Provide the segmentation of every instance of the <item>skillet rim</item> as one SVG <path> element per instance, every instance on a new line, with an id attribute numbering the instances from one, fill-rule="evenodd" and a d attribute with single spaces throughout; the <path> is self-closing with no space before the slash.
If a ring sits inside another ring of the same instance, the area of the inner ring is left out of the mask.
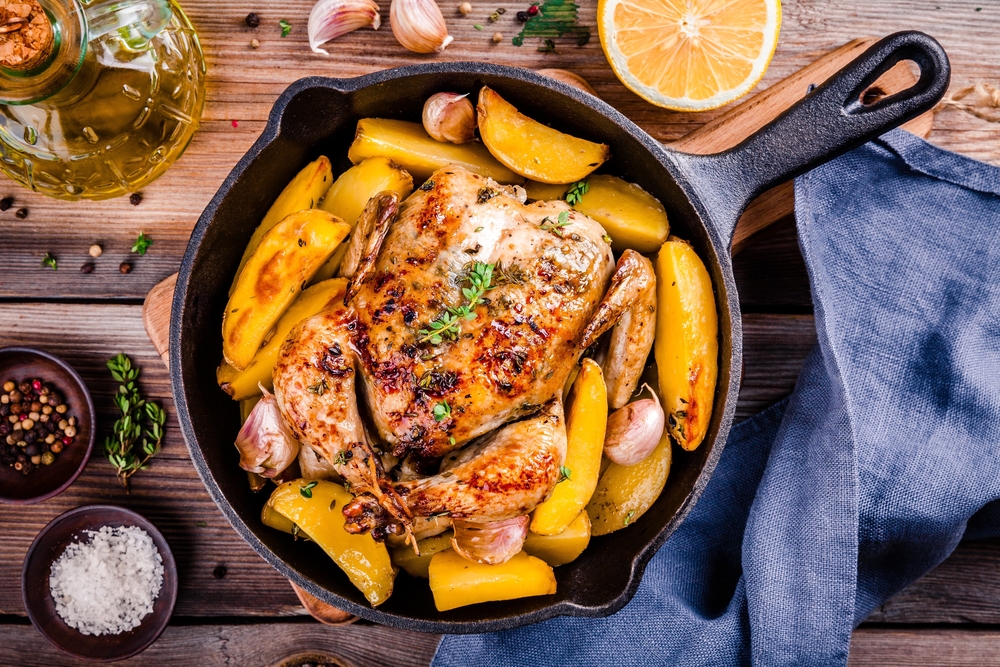
<path id="1" fill-rule="evenodd" d="M 704 202 L 690 172 L 685 169 L 684 155 L 665 147 L 617 110 L 597 97 L 524 68 L 471 61 L 425 63 L 382 70 L 349 79 L 315 76 L 302 78 L 289 85 L 273 104 L 266 126 L 259 137 L 228 174 L 194 226 L 179 270 L 171 308 L 169 358 L 177 360 L 170 365 L 171 386 L 179 424 L 193 464 L 209 495 L 237 533 L 272 567 L 315 597 L 369 621 L 403 629 L 434 633 L 465 634 L 506 630 L 560 616 L 583 617 L 606 617 L 621 609 L 635 596 L 649 561 L 686 518 L 710 480 L 732 427 L 741 379 L 735 371 L 742 366 L 742 321 L 729 250 L 729 234 L 720 230 L 732 229 L 733 224 L 714 215 Z M 265 148 L 280 136 L 284 111 L 298 94 L 313 88 L 327 88 L 348 96 L 368 87 L 412 76 L 456 73 L 491 76 L 550 89 L 592 109 L 620 127 L 652 155 L 687 198 L 708 237 L 713 255 L 706 264 L 717 267 L 722 282 L 712 280 L 720 317 L 720 382 L 728 341 L 728 386 L 724 392 L 717 384 L 714 411 L 721 410 L 715 439 L 700 446 L 711 448 L 686 499 L 664 526 L 632 557 L 627 584 L 619 594 L 604 604 L 589 607 L 565 599 L 525 613 L 484 620 L 428 620 L 399 615 L 356 603 L 325 588 L 292 567 L 252 532 L 226 497 L 204 458 L 188 407 L 184 374 L 182 330 L 193 263 L 218 209 L 236 183 Z"/>

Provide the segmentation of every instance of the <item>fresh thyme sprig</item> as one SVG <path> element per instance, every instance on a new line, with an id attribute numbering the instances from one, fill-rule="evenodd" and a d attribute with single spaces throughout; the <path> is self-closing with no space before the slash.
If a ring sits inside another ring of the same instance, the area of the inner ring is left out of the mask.
<path id="1" fill-rule="evenodd" d="M 145 255 L 148 249 L 154 242 L 152 238 L 142 232 L 141 231 L 131 249 L 131 252 L 141 255 Z"/>
<path id="2" fill-rule="evenodd" d="M 571 206 L 578 204 L 581 200 L 583 195 L 587 194 L 589 190 L 589 183 L 585 180 L 581 180 L 571 185 L 568 190 L 564 193 L 564 200 Z"/>
<path id="3" fill-rule="evenodd" d="M 124 489 L 128 492 L 130 477 L 137 472 L 148 467 L 150 459 L 160 452 L 166 417 L 164 410 L 157 404 L 143 399 L 136 383 L 140 371 L 125 354 L 120 353 L 106 363 L 113 377 L 120 385 L 113 399 L 122 416 L 113 424 L 113 433 L 104 441 L 104 450 Z M 135 452 L 137 445 L 142 453 Z"/>
<path id="4" fill-rule="evenodd" d="M 42 266 L 52 268 L 53 270 L 57 270 L 57 260 L 52 254 L 47 252 L 44 256 L 42 260 Z"/>
<path id="5" fill-rule="evenodd" d="M 550 232 L 561 238 L 563 237 L 563 233 L 562 228 L 567 226 L 570 224 L 568 211 L 564 211 L 559 214 L 556 222 L 553 222 L 547 215 L 542 221 L 539 226 L 541 230 Z"/>
<path id="6" fill-rule="evenodd" d="M 476 316 L 475 309 L 482 299 L 486 292 L 494 288 L 493 277 L 494 264 L 475 262 L 466 277 L 471 287 L 462 287 L 462 293 L 467 303 L 457 307 L 447 307 L 444 313 L 428 325 L 428 328 L 419 330 L 419 343 L 430 342 L 436 346 L 446 339 L 456 340 L 461 329 L 461 321 L 466 320 L 474 320 Z"/>

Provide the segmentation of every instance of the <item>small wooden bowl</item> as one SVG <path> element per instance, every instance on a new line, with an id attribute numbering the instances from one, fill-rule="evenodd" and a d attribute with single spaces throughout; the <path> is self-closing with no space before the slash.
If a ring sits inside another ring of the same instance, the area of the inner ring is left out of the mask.
<path id="1" fill-rule="evenodd" d="M 88 660 L 103 662 L 117 661 L 136 655 L 152 644 L 166 628 L 174 609 L 178 591 L 178 578 L 176 564 L 166 540 L 151 522 L 134 511 L 111 505 L 89 505 L 70 510 L 52 520 L 35 538 L 25 557 L 22 573 L 22 599 L 28 616 L 34 627 L 56 647 L 69 655 Z M 67 625 L 57 614 L 49 586 L 50 569 L 52 564 L 76 538 L 83 539 L 87 530 L 97 531 L 104 526 L 138 526 L 150 535 L 160 554 L 164 571 L 161 590 L 153 605 L 153 611 L 142 619 L 140 625 L 129 631 L 116 635 L 86 635 Z"/>
<path id="2" fill-rule="evenodd" d="M 0 347 L 0 385 L 9 379 L 18 382 L 37 377 L 51 384 L 60 392 L 69 408 L 69 414 L 77 417 L 77 434 L 73 443 L 58 454 L 52 465 L 40 465 L 32 473 L 25 475 L 6 465 L 0 465 L 0 503 L 15 504 L 27 504 L 39 502 L 57 495 L 73 483 L 83 470 L 90 456 L 95 441 L 95 408 L 88 388 L 77 372 L 63 360 L 42 350 L 20 347 Z"/>

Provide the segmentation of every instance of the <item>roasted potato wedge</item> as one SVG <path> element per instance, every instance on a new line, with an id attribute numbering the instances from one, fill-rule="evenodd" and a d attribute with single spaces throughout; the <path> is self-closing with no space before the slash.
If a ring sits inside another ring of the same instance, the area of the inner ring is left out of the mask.
<path id="1" fill-rule="evenodd" d="M 522 551 L 501 565 L 487 565 L 472 562 L 463 558 L 451 549 L 433 555 L 429 567 L 429 582 L 437 610 L 444 611 L 467 605 L 491 601 L 507 600 L 532 596 L 554 594 L 556 590 L 556 580 L 552 568 L 545 562 Z"/>
<path id="2" fill-rule="evenodd" d="M 608 412 L 606 391 L 600 366 L 590 358 L 583 360 L 580 372 L 571 392 L 566 413 L 567 453 L 563 471 L 566 477 L 558 483 L 551 496 L 534 509 L 529 531 L 542 535 L 556 535 L 561 533 L 572 523 L 587 504 L 597 484 Z"/>
<path id="3" fill-rule="evenodd" d="M 579 557 L 589 544 L 591 533 L 591 522 L 586 510 L 582 510 L 563 532 L 557 535 L 547 536 L 540 535 L 529 531 L 522 549 L 531 555 L 543 560 L 551 566 L 556 567 L 570 562 Z"/>
<path id="4" fill-rule="evenodd" d="M 224 360 L 217 369 L 217 379 L 221 388 L 236 400 L 241 401 L 241 412 L 244 403 L 252 400 L 249 410 L 256 404 L 255 398 L 260 396 L 260 385 L 269 390 L 273 390 L 272 373 L 277 361 L 280 348 L 291 329 L 301 321 L 320 312 L 337 298 L 342 298 L 346 290 L 347 280 L 340 278 L 320 282 L 304 290 L 281 317 L 264 343 L 244 370 L 238 370 Z"/>
<path id="5" fill-rule="evenodd" d="M 269 504 L 265 502 L 261 512 L 261 521 L 268 527 L 293 535 L 297 533 L 294 521 L 287 518 L 276 510 Z"/>
<path id="6" fill-rule="evenodd" d="M 355 165 L 367 158 L 382 156 L 388 158 L 410 173 L 416 181 L 423 182 L 436 170 L 449 164 L 456 164 L 476 173 L 490 177 L 502 184 L 522 183 L 524 179 L 497 161 L 483 145 L 475 142 L 456 144 L 439 142 L 430 137 L 420 123 L 397 120 L 368 118 L 360 120 L 358 124 L 355 139 L 349 149 L 348 156 Z"/>
<path id="7" fill-rule="evenodd" d="M 374 540 L 370 534 L 352 534 L 345 531 L 342 508 L 355 497 L 346 491 L 342 485 L 333 482 L 317 480 L 307 482 L 301 479 L 284 483 L 273 492 L 267 503 L 272 509 L 294 523 L 310 539 L 318 544 L 345 573 L 353 584 L 363 593 L 372 605 L 376 606 L 388 599 L 391 594 L 395 576 L 386 545 Z"/>
<path id="8" fill-rule="evenodd" d="M 610 175 L 600 174 L 587 178 L 587 191 L 571 207 L 602 224 L 612 240 L 612 247 L 616 254 L 630 248 L 643 253 L 651 253 L 660 248 L 669 235 L 669 222 L 663 205 L 654 197 L 639 186 Z M 567 191 L 573 184 L 562 184 L 558 185 L 528 181 L 524 186 L 529 199 L 546 201 L 564 199 Z"/>
<path id="9" fill-rule="evenodd" d="M 631 466 L 623 466 L 609 462 L 586 509 L 591 519 L 593 536 L 605 535 L 632 524 L 640 518 L 658 498 L 666 483 L 671 463 L 671 443 L 669 434 L 665 431 L 659 444 L 643 461 Z"/>
<path id="10" fill-rule="evenodd" d="M 223 352 L 225 360 L 236 369 L 245 370 L 250 364 L 268 333 L 303 288 L 350 231 L 350 226 L 326 212 L 315 208 L 290 214 L 265 234 L 241 273 L 226 308 L 223 321 Z"/>
<path id="11" fill-rule="evenodd" d="M 718 370 L 718 318 L 711 279 L 702 261 L 688 243 L 672 237 L 661 248 L 656 261 L 658 311 L 654 349 L 658 369 L 660 393 L 667 419 L 667 429 L 684 450 L 693 450 L 704 440 L 711 417 Z"/>
<path id="12" fill-rule="evenodd" d="M 493 90 L 485 86 L 480 91 L 477 112 L 479 131 L 484 144 L 499 162 L 524 177 L 546 183 L 571 183 L 583 179 L 610 158 L 610 148 L 606 145 L 589 141 L 560 132 L 525 116 Z"/>
<path id="13" fill-rule="evenodd" d="M 272 205 L 258 227 L 254 232 L 245 250 L 230 290 L 231 295 L 236 286 L 236 281 L 245 265 L 265 234 L 277 224 L 290 214 L 298 211 L 315 207 L 333 182 L 330 160 L 326 156 L 322 156 L 302 169 L 284 189 Z"/>
<path id="14" fill-rule="evenodd" d="M 356 227 L 359 217 L 370 199 L 380 192 L 389 191 L 397 193 L 401 202 L 413 191 L 413 180 L 408 172 L 385 157 L 376 157 L 363 160 L 340 175 L 329 189 L 319 208 L 340 218 L 352 227 Z M 313 280 L 317 282 L 331 278 L 336 275 L 347 249 L 346 242 L 335 251 L 333 255 L 317 273 Z"/>
<path id="15" fill-rule="evenodd" d="M 418 541 L 419 555 L 415 554 L 411 546 L 405 546 L 398 548 L 390 549 L 391 561 L 412 576 L 425 579 L 429 577 L 428 570 L 432 557 L 436 554 L 452 548 L 451 540 L 454 535 L 453 531 L 449 530 L 441 534 L 423 539 Z"/>

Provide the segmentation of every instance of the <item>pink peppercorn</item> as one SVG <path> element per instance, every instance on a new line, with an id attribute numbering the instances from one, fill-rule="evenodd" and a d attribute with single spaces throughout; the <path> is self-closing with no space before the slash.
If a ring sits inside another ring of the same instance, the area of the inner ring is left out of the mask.
<path id="1" fill-rule="evenodd" d="M 73 438 L 66 436 L 65 436 L 61 438 L 62 443 L 67 446 L 73 443 Z"/>
<path id="2" fill-rule="evenodd" d="M 537 5 L 532 4 L 534 5 L 529 6 L 527 12 L 529 16 L 533 16 L 537 15 L 539 10 Z"/>
<path id="3" fill-rule="evenodd" d="M 28 416 L 28 413 L 25 413 L 23 412 L 18 415 L 20 421 L 24 421 Z"/>
<path id="4" fill-rule="evenodd" d="M 32 382 L 32 387 L 36 392 L 41 390 L 42 386 L 42 383 L 38 380 L 37 379 Z"/>

